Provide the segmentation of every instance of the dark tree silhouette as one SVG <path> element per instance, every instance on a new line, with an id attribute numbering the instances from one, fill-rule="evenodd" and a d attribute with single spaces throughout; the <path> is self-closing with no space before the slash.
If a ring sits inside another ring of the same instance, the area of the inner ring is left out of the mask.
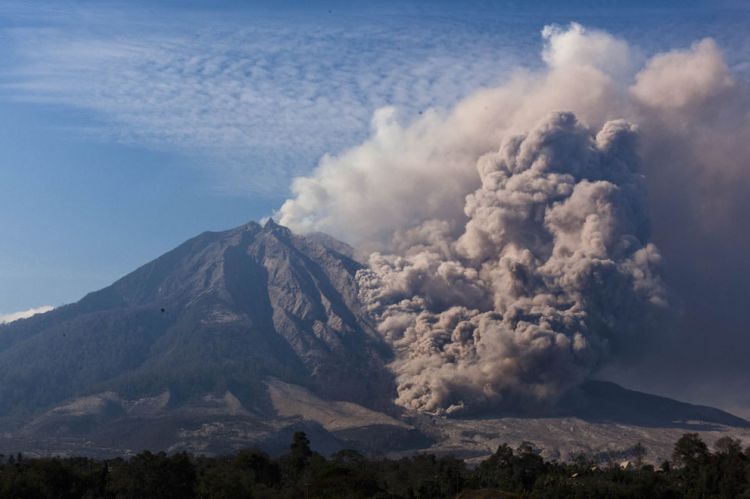
<path id="1" fill-rule="evenodd" d="M 676 444 L 672 456 L 672 460 L 676 466 L 683 466 L 689 469 L 694 469 L 703 464 L 707 461 L 709 453 L 707 446 L 700 438 L 698 434 L 694 433 L 689 433 L 682 436 Z"/>
<path id="2" fill-rule="evenodd" d="M 491 456 L 472 469 L 461 460 L 451 457 L 422 454 L 396 459 L 374 458 L 349 450 L 338 451 L 329 459 L 314 452 L 306 435 L 299 431 L 293 437 L 287 454 L 275 459 L 257 450 L 243 450 L 232 456 L 212 457 L 143 452 L 129 459 L 94 460 L 83 458 L 31 458 L 20 456 L 0 457 L 0 498 L 69 499 L 79 498 L 126 499 L 130 498 L 273 499 L 278 498 L 419 499 L 513 497 L 544 498 L 652 498 L 656 499 L 699 498 L 713 499 L 750 498 L 750 456 L 742 452 L 739 440 L 723 437 L 715 443 L 713 454 L 697 434 L 686 434 L 676 443 L 673 454 L 676 466 L 666 460 L 657 471 L 651 464 L 627 468 L 595 462 L 589 455 L 567 463 L 545 461 L 531 443 L 524 443 L 515 450 L 504 444 Z M 630 448 L 638 456 L 646 453 L 643 444 Z"/>

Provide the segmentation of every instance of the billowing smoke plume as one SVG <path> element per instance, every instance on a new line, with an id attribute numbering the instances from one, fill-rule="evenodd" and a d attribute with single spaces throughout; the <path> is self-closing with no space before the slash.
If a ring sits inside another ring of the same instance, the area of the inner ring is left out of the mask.
<path id="1" fill-rule="evenodd" d="M 658 276 L 659 252 L 649 243 L 643 180 L 638 170 L 635 127 L 623 121 L 610 121 L 594 136 L 569 113 L 558 113 L 541 122 L 526 135 L 507 138 L 498 152 L 483 156 L 477 164 L 482 186 L 467 197 L 465 211 L 468 221 L 457 240 L 443 221 L 429 221 L 410 233 L 405 256 L 371 255 L 369 270 L 359 274 L 364 299 L 378 319 L 380 330 L 398 351 L 393 367 L 398 381 L 398 403 L 412 410 L 453 412 L 467 407 L 547 401 L 579 382 L 604 358 L 611 343 L 639 332 L 650 307 L 665 304 L 664 292 Z"/>
<path id="2" fill-rule="evenodd" d="M 657 55 L 643 64 L 623 40 L 573 24 L 567 30 L 545 27 L 544 69 L 537 72 L 520 71 L 504 85 L 469 96 L 448 113 L 431 110 L 406 127 L 391 108 L 377 111 L 369 140 L 337 157 L 325 157 L 311 176 L 294 180 L 293 195 L 278 212 L 281 223 L 298 230 L 320 230 L 342 238 L 369 256 L 370 269 L 360 276 L 363 298 L 398 356 L 392 367 L 399 381 L 399 403 L 411 409 L 448 412 L 485 406 L 552 400 L 620 351 L 646 328 L 652 310 L 666 305 L 665 291 L 660 278 L 660 253 L 649 241 L 649 203 L 654 212 L 654 240 L 667 256 L 665 263 L 679 294 L 699 311 L 705 288 L 729 281 L 738 256 L 750 250 L 750 231 L 736 235 L 736 220 L 748 216 L 748 159 L 750 155 L 750 92 L 732 77 L 715 43 L 708 38 L 687 49 Z M 702 334 L 687 324 L 681 332 L 687 337 Z M 726 262 L 716 256 L 733 242 Z M 737 301 L 728 283 L 721 295 Z M 720 323 L 706 316 L 693 322 Z"/>

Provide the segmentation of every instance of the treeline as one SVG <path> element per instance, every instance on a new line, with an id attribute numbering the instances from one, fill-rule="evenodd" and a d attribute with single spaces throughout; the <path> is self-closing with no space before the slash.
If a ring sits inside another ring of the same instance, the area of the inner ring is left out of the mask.
<path id="1" fill-rule="evenodd" d="M 288 453 L 278 458 L 253 450 L 242 451 L 233 456 L 213 457 L 143 452 L 129 459 L 96 460 L 84 458 L 25 458 L 20 455 L 0 458 L 0 498 L 134 498 L 217 499 L 266 498 L 489 498 L 497 497 L 570 498 L 750 498 L 750 448 L 742 450 L 740 441 L 726 437 L 716 442 L 713 453 L 697 434 L 686 434 L 675 445 L 672 459 L 656 467 L 641 462 L 647 450 L 640 444 L 633 448 L 634 462 L 625 467 L 615 463 L 601 467 L 582 455 L 571 463 L 550 462 L 543 459 L 531 445 L 525 444 L 514 450 L 505 444 L 473 470 L 459 459 L 422 454 L 396 460 L 367 458 L 355 451 L 344 450 L 326 458 L 312 451 L 307 437 L 301 432 L 295 434 Z"/>

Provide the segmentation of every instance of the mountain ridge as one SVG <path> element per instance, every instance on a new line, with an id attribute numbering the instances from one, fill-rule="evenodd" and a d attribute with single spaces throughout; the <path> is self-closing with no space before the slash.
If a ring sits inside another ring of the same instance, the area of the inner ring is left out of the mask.
<path id="1" fill-rule="evenodd" d="M 565 442 L 569 448 L 594 435 L 602 447 L 612 435 L 612 426 L 625 427 L 633 438 L 646 431 L 656 446 L 678 431 L 703 431 L 710 435 L 731 431 L 746 431 L 750 423 L 723 411 L 628 390 L 611 383 L 591 380 L 567 395 L 551 413 L 536 415 L 491 414 L 472 418 L 447 418 L 406 413 L 395 405 L 395 383 L 387 364 L 394 358 L 359 303 L 355 273 L 364 266 L 353 259 L 351 248 L 327 235 L 300 236 L 270 220 L 263 226 L 254 222 L 221 232 L 204 232 L 78 302 L 0 328 L 0 433 L 0 451 L 79 452 L 114 456 L 143 448 L 223 453 L 253 444 L 272 451 L 287 441 L 291 431 L 301 429 L 316 437 L 321 450 L 354 447 L 369 452 L 412 452 L 421 448 L 470 456 L 487 451 L 479 436 L 489 442 L 520 437 L 524 427 L 552 447 L 566 424 L 588 434 Z"/>
<path id="2" fill-rule="evenodd" d="M 223 364 L 243 362 L 237 352 L 226 349 L 211 331 L 219 331 L 226 340 L 234 337 L 234 348 L 253 348 L 246 352 L 262 369 L 304 385 L 310 377 L 317 390 L 327 391 L 327 379 L 341 371 L 338 362 L 355 371 L 364 368 L 367 376 L 379 379 L 386 376 L 387 351 L 369 324 L 356 311 L 354 273 L 360 264 L 313 241 L 306 240 L 271 222 L 264 227 L 253 222 L 227 231 L 202 233 L 95 293 L 90 293 L 78 302 L 0 329 L 0 359 L 6 358 L 11 369 L 16 363 L 9 361 L 25 357 L 27 364 L 19 367 L 25 376 L 44 378 L 44 366 L 36 366 L 30 352 L 42 352 L 42 357 L 53 366 L 47 371 L 71 386 L 44 400 L 51 403 L 89 391 L 78 385 L 93 381 L 123 386 L 116 377 L 148 368 L 149 364 L 163 362 L 201 336 L 205 344 L 192 346 L 189 359 L 197 370 L 211 355 Z M 359 395 L 360 387 L 348 387 L 343 397 L 371 401 L 372 393 Z M 108 359 L 110 365 L 77 375 L 100 358 Z M 7 371 L 0 374 L 0 391 L 14 384 Z M 164 390 L 164 385 L 145 389 L 151 395 Z M 335 391 L 340 398 L 345 380 L 340 380 Z M 75 349 L 92 345 L 92 351 L 78 353 Z M 391 398 L 381 395 L 374 397 L 382 403 Z M 206 346 L 222 349 L 222 356 Z M 351 365 L 352 354 L 361 364 Z M 15 400 L 11 393 L 1 400 Z"/>

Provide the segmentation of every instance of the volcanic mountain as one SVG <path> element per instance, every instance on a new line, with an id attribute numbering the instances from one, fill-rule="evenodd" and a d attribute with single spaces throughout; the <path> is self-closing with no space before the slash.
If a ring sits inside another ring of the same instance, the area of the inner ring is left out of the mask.
<path id="1" fill-rule="evenodd" d="M 114 454 L 135 452 L 144 448 L 218 453 L 255 444 L 273 452 L 283 449 L 292 431 L 303 428 L 322 452 L 347 447 L 379 452 L 408 451 L 427 448 L 470 456 L 486 454 L 500 441 L 535 440 L 563 455 L 584 448 L 595 452 L 612 445 L 626 446 L 629 438 L 650 441 L 643 428 L 652 428 L 651 446 L 667 445 L 685 429 L 722 433 L 747 426 L 745 421 L 721 411 L 629 391 L 611 384 L 590 381 L 562 402 L 555 416 L 541 419 L 489 417 L 455 420 L 403 413 L 394 405 L 395 385 L 387 365 L 393 356 L 360 306 L 355 275 L 362 265 L 351 258 L 351 248 L 325 235 L 298 236 L 271 221 L 262 226 L 253 222 L 228 231 L 203 233 L 101 290 L 51 312 L 0 326 L 0 431 L 0 452 Z M 561 446 L 555 428 L 573 425 L 582 433 Z M 642 428 L 611 437 L 611 422 Z"/>

